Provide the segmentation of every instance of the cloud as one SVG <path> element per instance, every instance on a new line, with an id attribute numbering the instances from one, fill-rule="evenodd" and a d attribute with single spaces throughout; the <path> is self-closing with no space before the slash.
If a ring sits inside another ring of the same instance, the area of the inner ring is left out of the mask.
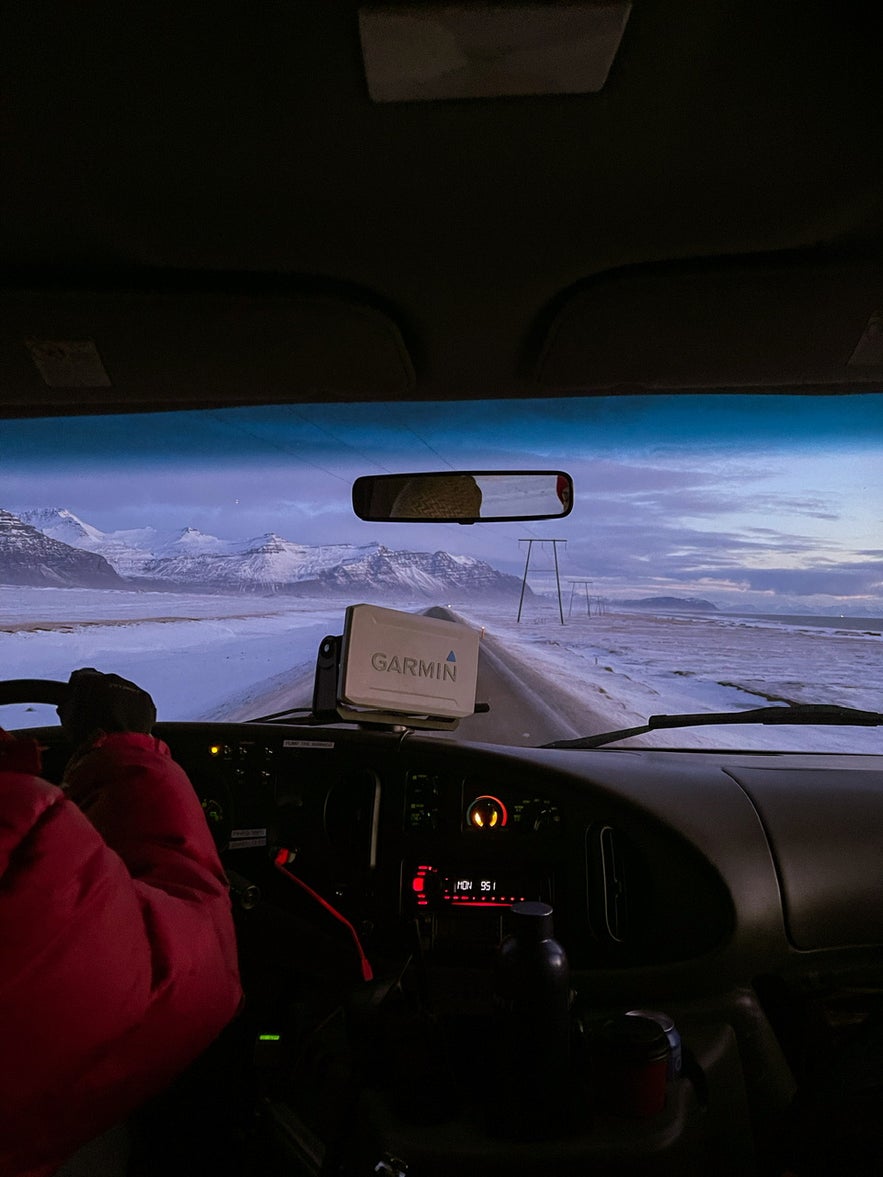
<path id="1" fill-rule="evenodd" d="M 873 558 L 857 559 L 857 553 L 833 539 L 822 541 L 817 537 L 770 528 L 755 527 L 733 530 L 707 531 L 645 517 L 626 513 L 614 522 L 606 521 L 591 528 L 590 537 L 581 537 L 568 545 L 566 569 L 610 585 L 620 582 L 632 585 L 674 583 L 692 587 L 702 584 L 707 592 L 739 589 L 792 596 L 832 595 L 860 597 L 883 594 L 883 553 L 867 552 Z"/>
<path id="2" fill-rule="evenodd" d="M 745 588 L 757 591 L 766 591 L 797 596 L 814 596 L 823 595 L 847 598 L 851 597 L 874 596 L 883 594 L 883 561 L 865 564 L 843 564 L 837 567 L 747 569 L 742 572 L 741 581 Z"/>

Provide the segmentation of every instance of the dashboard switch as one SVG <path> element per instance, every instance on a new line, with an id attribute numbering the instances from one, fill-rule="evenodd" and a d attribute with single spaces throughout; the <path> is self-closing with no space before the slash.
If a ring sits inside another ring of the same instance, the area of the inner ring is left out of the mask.
<path id="1" fill-rule="evenodd" d="M 433 830 L 438 827 L 439 811 L 439 785 L 437 777 L 428 773 L 412 772 L 407 776 L 406 791 L 405 827 L 412 830 Z"/>

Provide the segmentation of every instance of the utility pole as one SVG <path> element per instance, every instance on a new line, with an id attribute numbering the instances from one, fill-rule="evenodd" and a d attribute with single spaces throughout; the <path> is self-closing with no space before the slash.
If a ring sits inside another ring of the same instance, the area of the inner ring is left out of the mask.
<path id="1" fill-rule="evenodd" d="M 568 616 L 572 616 L 573 602 L 575 593 L 578 586 L 583 586 L 585 594 L 587 616 L 591 616 L 591 604 L 589 592 L 589 586 L 593 584 L 593 580 L 587 579 L 571 578 L 571 592 Z"/>
<path id="2" fill-rule="evenodd" d="M 539 539 L 531 537 L 519 540 L 519 544 L 527 544 L 527 553 L 517 617 L 517 622 L 520 623 L 529 567 L 534 543 L 543 544 L 550 543 L 552 546 L 558 599 L 560 622 L 563 627 L 564 623 L 564 618 L 558 560 L 557 545 L 562 544 L 566 546 L 566 539 Z"/>

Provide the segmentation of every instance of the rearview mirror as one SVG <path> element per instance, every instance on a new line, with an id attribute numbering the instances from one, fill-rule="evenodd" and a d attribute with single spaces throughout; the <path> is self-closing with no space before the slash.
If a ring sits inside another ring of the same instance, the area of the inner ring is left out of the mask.
<path id="1" fill-rule="evenodd" d="M 353 485 L 352 498 L 354 512 L 363 520 L 377 522 L 450 522 L 469 523 L 514 520 L 529 521 L 564 517 L 570 513 L 573 502 L 573 486 L 571 476 L 561 471 L 449 471 L 359 477 Z"/>

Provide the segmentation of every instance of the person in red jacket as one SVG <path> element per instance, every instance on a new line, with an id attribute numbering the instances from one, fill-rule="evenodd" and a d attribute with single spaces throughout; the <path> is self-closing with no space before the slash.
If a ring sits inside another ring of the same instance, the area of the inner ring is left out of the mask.
<path id="1" fill-rule="evenodd" d="M 47 1177 L 83 1144 L 121 1121 L 185 1069 L 234 1017 L 241 1000 L 234 929 L 226 879 L 197 797 L 184 771 L 172 760 L 167 746 L 149 734 L 156 716 L 151 697 L 123 678 L 83 669 L 71 675 L 69 696 L 58 712 L 75 750 L 60 789 L 41 779 L 37 744 L 0 733 L 0 1176 Z"/>

